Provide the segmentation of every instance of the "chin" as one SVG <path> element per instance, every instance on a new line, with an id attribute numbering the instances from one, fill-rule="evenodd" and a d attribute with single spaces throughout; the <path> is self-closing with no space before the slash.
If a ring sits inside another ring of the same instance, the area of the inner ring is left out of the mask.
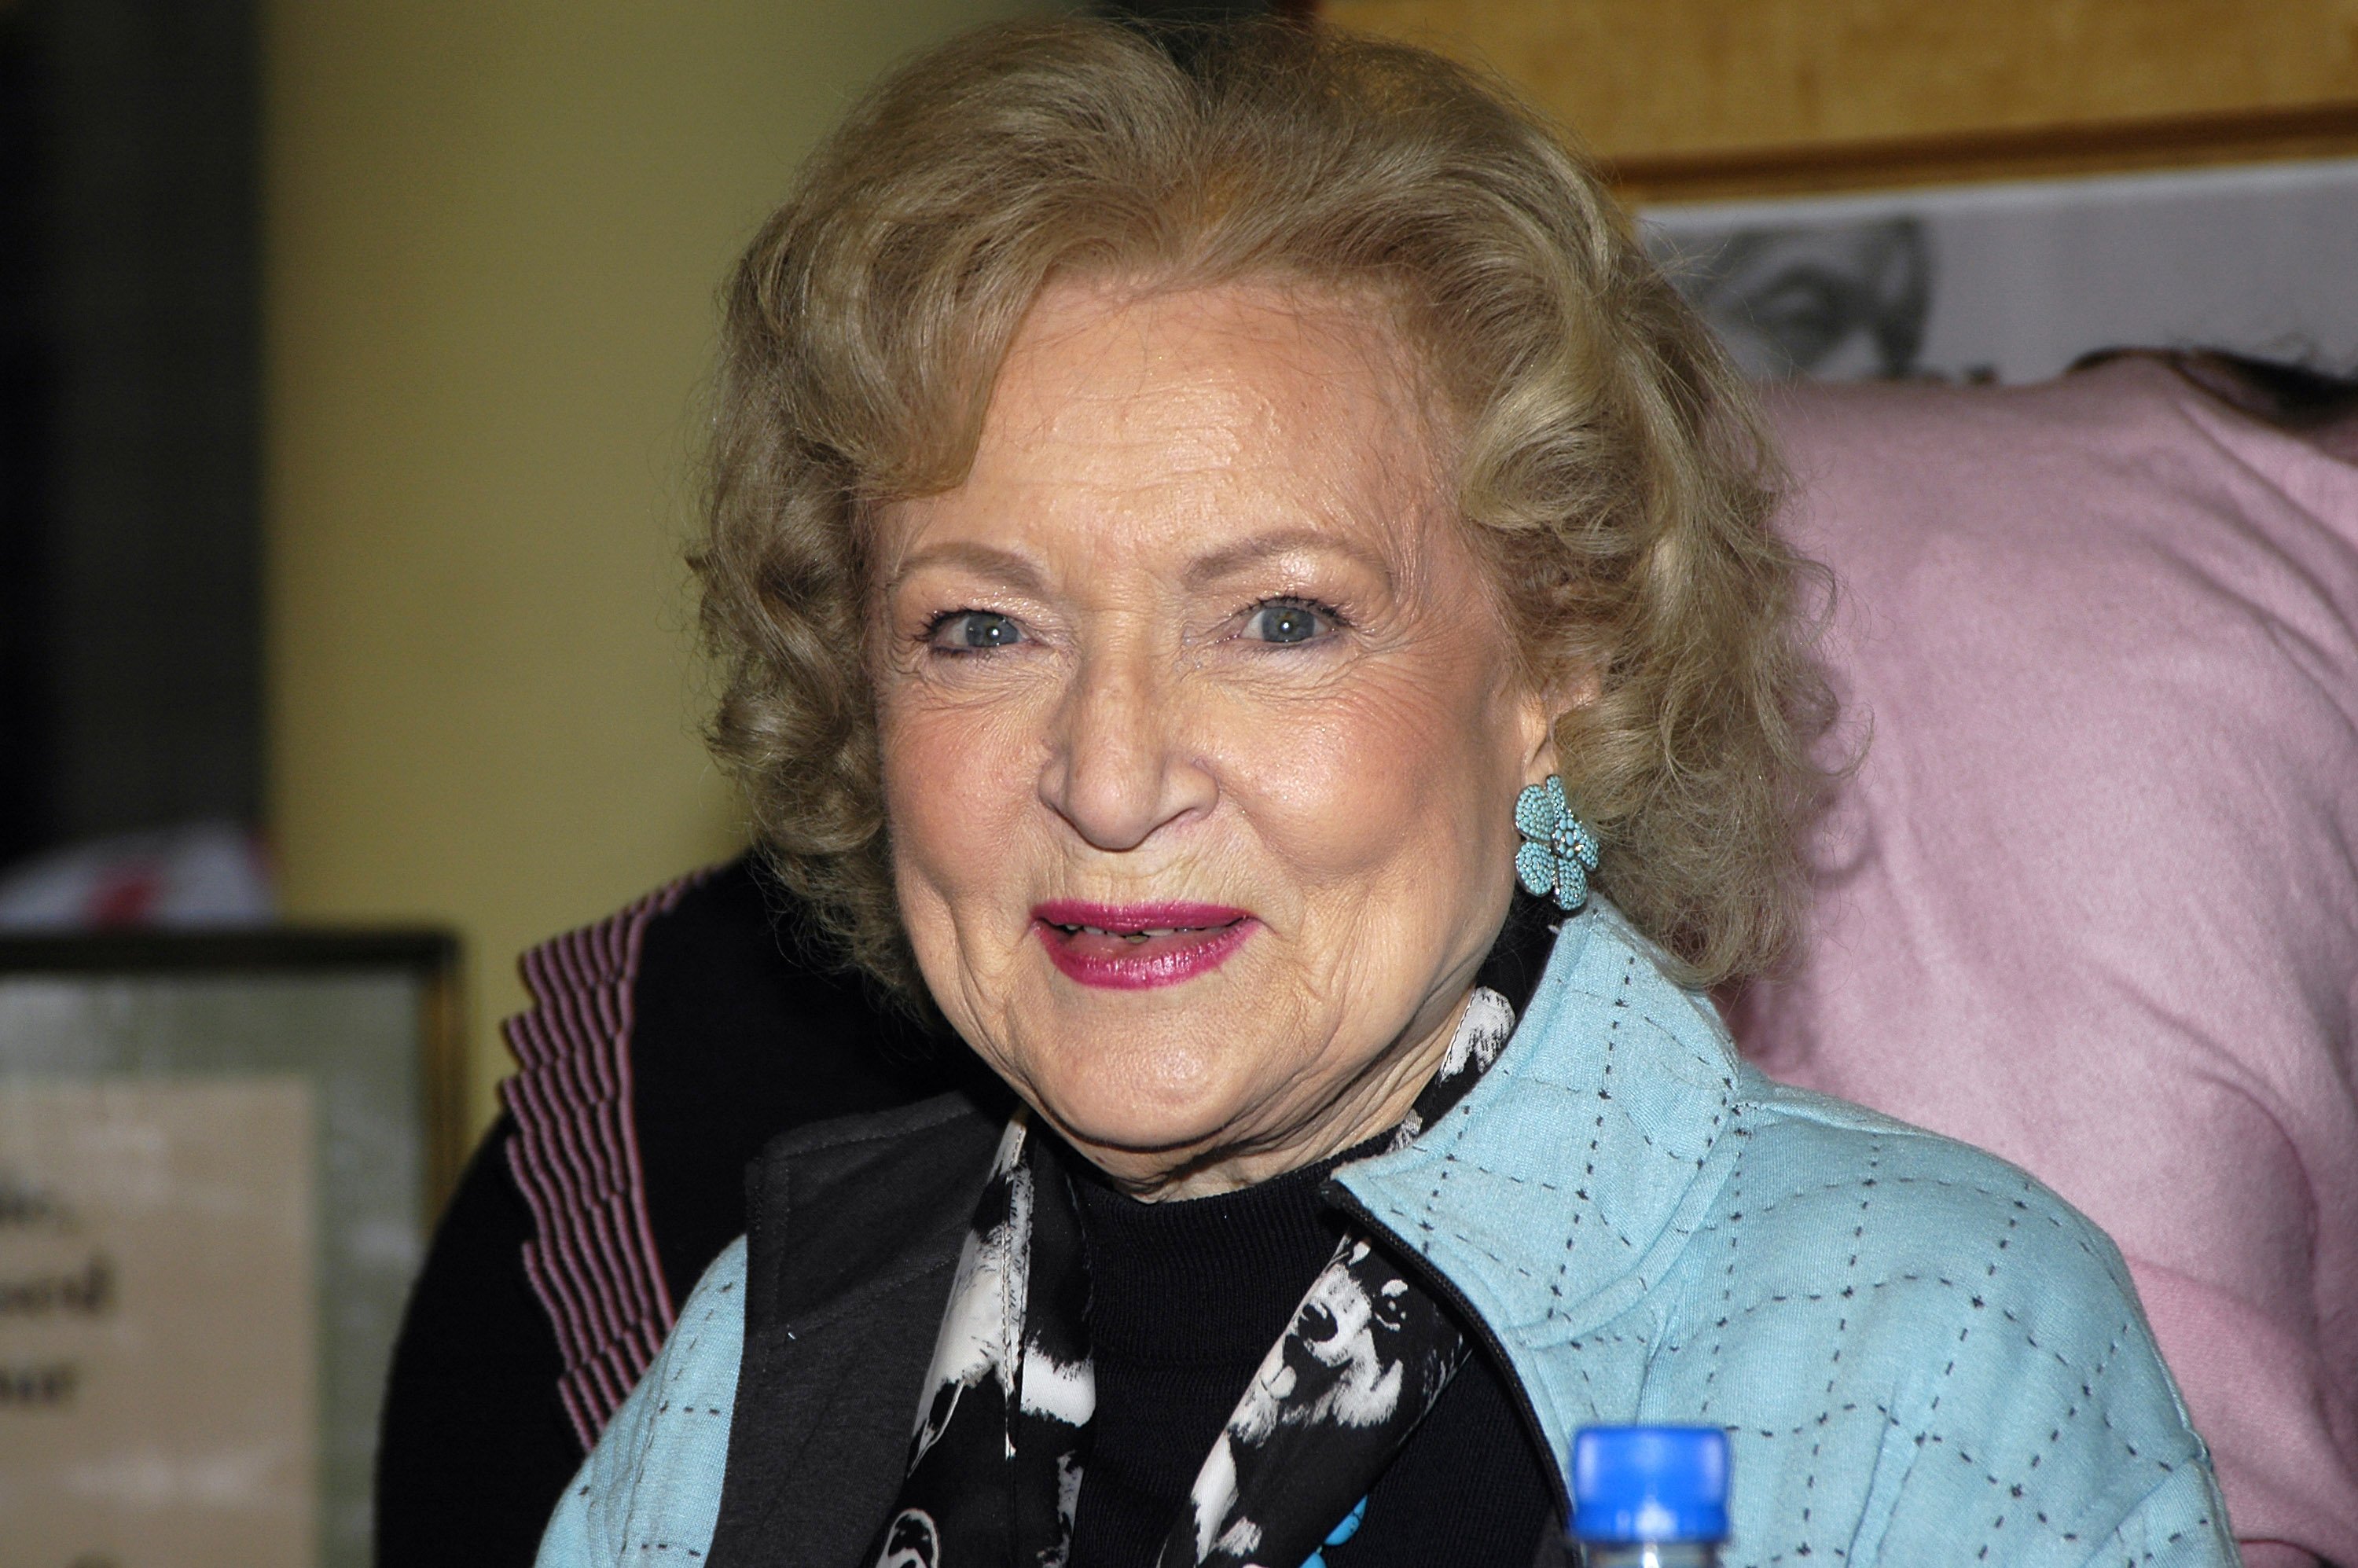
<path id="1" fill-rule="evenodd" d="M 1250 1096 L 1219 1069 L 1221 1063 L 1195 1051 L 1167 1050 L 1095 1052 L 1087 1061 L 1064 1064 L 1066 1070 L 1033 1081 L 1041 1108 L 1072 1141 L 1096 1151 L 1145 1154 L 1216 1146 L 1236 1124 Z"/>

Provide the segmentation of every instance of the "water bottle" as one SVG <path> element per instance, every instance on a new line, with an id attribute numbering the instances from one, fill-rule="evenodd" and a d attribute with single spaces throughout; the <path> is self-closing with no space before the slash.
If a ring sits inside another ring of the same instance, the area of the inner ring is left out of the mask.
<path id="1" fill-rule="evenodd" d="M 1574 1512 L 1571 1531 L 1584 1568 L 1715 1568 L 1727 1534 L 1728 1444 L 1725 1432 L 1714 1427 L 1611 1426 L 1582 1429 L 1574 1438 L 1572 1468 Z"/>

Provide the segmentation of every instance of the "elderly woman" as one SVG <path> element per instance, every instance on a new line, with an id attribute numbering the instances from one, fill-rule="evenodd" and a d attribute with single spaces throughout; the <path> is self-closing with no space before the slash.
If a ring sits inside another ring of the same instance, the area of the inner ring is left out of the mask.
<path id="1" fill-rule="evenodd" d="M 1825 708 L 1795 614 L 1804 567 L 1768 532 L 1774 472 L 1737 381 L 1642 253 L 1594 173 L 1497 92 L 1429 54 L 1283 27 L 1205 34 L 1174 52 L 1115 26 L 1074 22 L 979 34 L 916 62 L 861 105 L 752 247 L 733 288 L 710 535 L 699 556 L 708 628 L 729 671 L 717 742 L 746 784 L 774 863 L 871 976 L 940 1013 L 1012 1094 L 996 1109 L 957 1097 L 793 1133 L 754 1169 L 750 1237 L 716 1262 L 549 1525 L 544 1563 L 1222 1564 L 1524 1564 L 1562 1552 L 1567 1445 L 1582 1425 L 1638 1421 L 1718 1425 L 1734 1440 L 1734 1561 L 2231 1563 L 2216 1487 L 2108 1242 L 2058 1199 L 1996 1160 L 1843 1104 L 1776 1087 L 1738 1064 L 1704 988 L 1764 966 L 1794 925 L 1793 837 Z M 1476 984 L 1495 949 L 1534 935 L 1552 951 L 1516 999 Z"/>

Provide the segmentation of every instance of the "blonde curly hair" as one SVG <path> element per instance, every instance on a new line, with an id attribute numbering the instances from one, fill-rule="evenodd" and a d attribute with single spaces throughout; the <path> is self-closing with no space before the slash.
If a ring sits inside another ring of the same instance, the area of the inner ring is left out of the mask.
<path id="1" fill-rule="evenodd" d="M 1449 403 L 1460 515 L 1490 570 L 1531 676 L 1594 690 L 1554 730 L 1565 791 L 1605 847 L 1596 883 L 1699 984 L 1758 971 L 1786 946 L 1801 917 L 1796 828 L 1822 782 L 1810 749 L 1832 706 L 1809 655 L 1808 565 L 1770 530 L 1779 477 L 1749 395 L 1704 327 L 1650 262 L 1600 178 L 1540 118 L 1495 84 L 1428 51 L 1294 23 L 1233 26 L 1157 38 L 1108 21 L 1069 20 L 984 29 L 927 53 L 871 91 L 817 154 L 742 257 L 729 292 L 706 535 L 691 557 L 722 688 L 709 740 L 745 790 L 765 855 L 854 961 L 910 1000 L 923 992 L 895 908 L 868 664 L 866 521 L 879 503 L 954 488 L 969 467 L 999 365 L 1024 315 L 1051 276 L 1098 276 L 1181 287 L 1262 278 L 1380 300 Z"/>

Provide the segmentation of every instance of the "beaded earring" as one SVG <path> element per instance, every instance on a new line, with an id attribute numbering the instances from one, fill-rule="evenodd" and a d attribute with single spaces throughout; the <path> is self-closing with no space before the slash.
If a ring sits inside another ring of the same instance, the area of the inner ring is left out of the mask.
<path id="1" fill-rule="evenodd" d="M 1588 894 L 1588 873 L 1595 870 L 1599 860 L 1599 845 L 1592 830 L 1570 809 L 1559 776 L 1552 773 L 1542 783 L 1521 789 L 1515 805 L 1515 825 L 1525 841 L 1518 849 L 1515 867 L 1522 886 L 1535 896 L 1551 897 L 1564 914 L 1575 913 L 1585 904 Z"/>

